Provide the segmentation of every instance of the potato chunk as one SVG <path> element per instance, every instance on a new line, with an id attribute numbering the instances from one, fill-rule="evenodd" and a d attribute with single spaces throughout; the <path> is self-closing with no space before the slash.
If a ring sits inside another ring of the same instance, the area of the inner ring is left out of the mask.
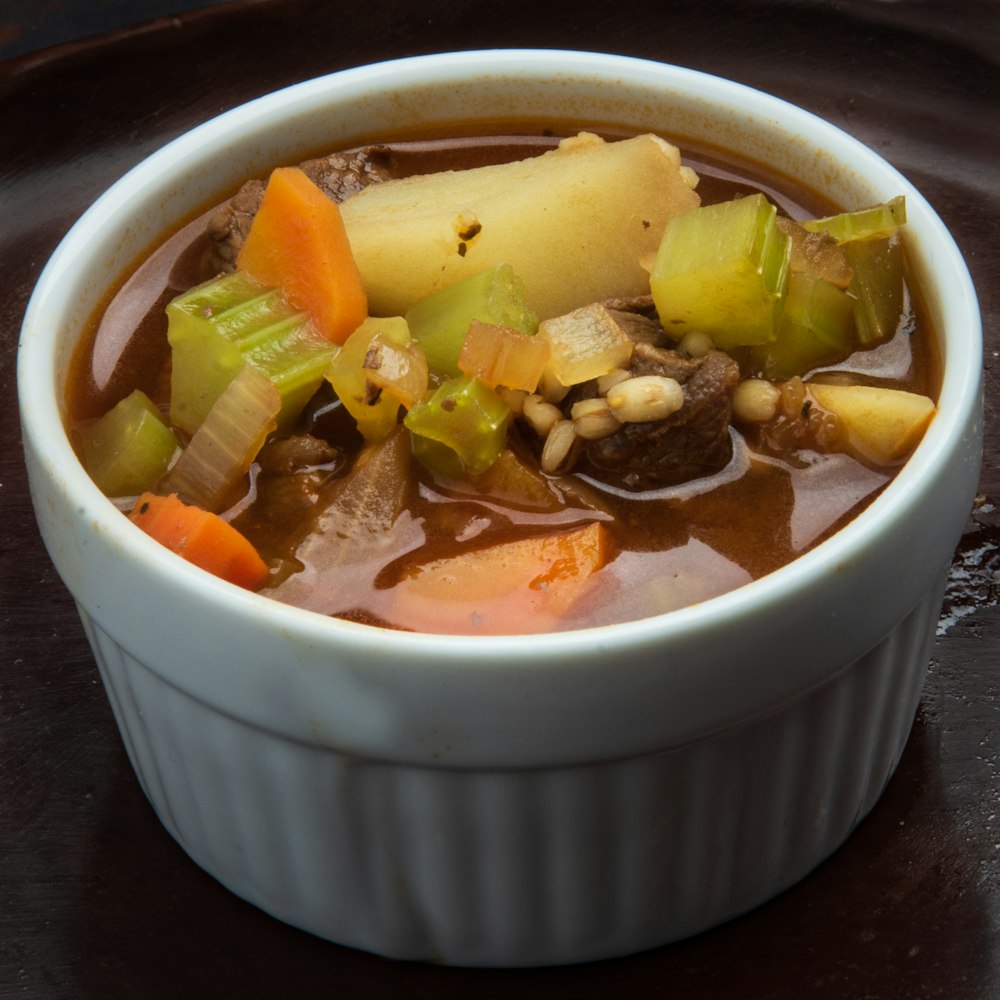
<path id="1" fill-rule="evenodd" d="M 862 457 L 884 464 L 894 463 L 905 457 L 916 446 L 936 412 L 936 406 L 929 397 L 901 390 L 861 385 L 811 384 L 806 388 L 820 408 L 836 414 L 846 431 L 848 447 Z"/>
<path id="2" fill-rule="evenodd" d="M 528 304 L 543 320 L 600 299 L 649 293 L 649 278 L 640 261 L 654 255 L 668 218 L 698 206 L 695 174 L 681 164 L 677 148 L 651 134 L 611 143 L 584 132 L 542 155 L 510 163 L 410 177 L 372 185 L 342 203 L 341 212 L 373 315 L 403 314 L 409 305 L 464 277 L 507 262 L 524 284 Z"/>

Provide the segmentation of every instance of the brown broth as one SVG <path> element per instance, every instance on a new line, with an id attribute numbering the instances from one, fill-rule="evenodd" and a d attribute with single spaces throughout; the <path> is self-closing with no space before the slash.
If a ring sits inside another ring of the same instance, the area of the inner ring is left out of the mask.
<path id="1" fill-rule="evenodd" d="M 299 571 L 275 592 L 282 599 L 323 613 L 392 626 L 392 583 L 411 561 L 439 558 L 467 545 L 477 546 L 551 528 L 553 520 L 567 527 L 600 517 L 612 526 L 615 556 L 596 578 L 599 583 L 559 627 L 572 628 L 638 618 L 684 606 L 725 592 L 775 570 L 835 532 L 872 501 L 891 478 L 892 470 L 873 470 L 843 455 L 810 455 L 792 462 L 753 454 L 735 431 L 736 459 L 718 476 L 651 493 L 627 494 L 580 475 L 553 479 L 554 487 L 570 498 L 558 512 L 512 508 L 486 497 L 448 491 L 422 473 L 417 495 L 374 559 L 350 568 L 350 584 L 346 589 L 339 574 L 301 562 L 301 554 L 251 510 L 234 520 L 268 558 Z M 84 340 L 66 389 L 71 424 L 97 417 L 137 386 L 163 405 L 170 393 L 164 305 L 176 294 L 209 277 L 200 270 L 206 240 L 203 214 L 175 232 L 118 288 Z M 728 156 L 701 150 L 684 158 L 700 175 L 699 191 L 705 204 L 761 190 L 792 219 L 827 214 L 836 209 L 819 195 Z M 399 175 L 497 162 L 542 152 L 556 141 L 552 136 L 463 137 L 393 144 Z M 917 308 L 916 333 L 899 333 L 893 342 L 866 353 L 862 363 L 878 362 L 866 377 L 932 396 L 937 392 L 938 368 L 933 343 Z"/>

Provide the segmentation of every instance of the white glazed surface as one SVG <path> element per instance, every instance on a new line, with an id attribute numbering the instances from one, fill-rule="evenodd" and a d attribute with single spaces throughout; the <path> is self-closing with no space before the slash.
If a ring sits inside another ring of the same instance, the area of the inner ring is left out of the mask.
<path id="1" fill-rule="evenodd" d="M 240 895 L 281 919 L 331 940 L 398 958 L 478 966 L 523 966 L 577 962 L 617 956 L 683 938 L 747 910 L 799 880 L 837 847 L 876 801 L 902 753 L 922 686 L 941 593 L 936 585 L 911 615 L 871 651 L 814 692 L 777 712 L 671 750 L 575 766 L 509 769 L 471 769 L 389 763 L 273 736 L 191 698 L 137 662 L 83 616 L 127 749 L 142 786 L 165 826 L 198 863 Z"/>
<path id="2" fill-rule="evenodd" d="M 741 86 L 674 67 L 590 53 L 494 52 L 407 59 L 311 81 L 237 109 L 177 140 L 124 177 L 77 224 L 49 262 L 26 313 L 19 362 L 19 395 L 33 501 L 46 546 L 81 609 L 132 761 L 163 822 L 197 861 L 233 889 L 282 918 L 335 940 L 388 954 L 474 964 L 539 964 L 616 955 L 693 932 L 762 901 L 801 876 L 836 847 L 875 801 L 898 758 L 915 708 L 944 578 L 978 480 L 981 433 L 981 334 L 974 290 L 958 250 L 929 205 L 897 171 L 849 137 L 805 112 Z M 229 587 L 164 552 L 117 513 L 82 471 L 59 424 L 61 384 L 77 332 L 113 280 L 175 220 L 266 167 L 415 123 L 543 116 L 622 124 L 734 147 L 823 189 L 847 207 L 906 193 L 911 250 L 947 360 L 938 416 L 911 461 L 880 499 L 841 533 L 784 569 L 731 594 L 660 618 L 571 634 L 488 639 L 404 634 L 329 620 Z M 638 846 L 645 836 L 671 854 L 666 861 Z M 412 817 L 419 817 L 421 847 L 404 836 Z M 621 863 L 605 868 L 598 849 L 616 851 Z M 755 870 L 751 858 L 766 848 L 775 857 Z M 517 920 L 536 910 L 529 940 Z M 724 792 L 753 787 L 735 807 Z M 720 857 L 735 875 L 719 877 Z"/>

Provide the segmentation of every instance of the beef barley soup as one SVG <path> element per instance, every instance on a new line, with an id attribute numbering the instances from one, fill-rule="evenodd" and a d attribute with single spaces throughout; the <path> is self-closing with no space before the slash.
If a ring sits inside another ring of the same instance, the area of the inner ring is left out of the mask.
<path id="1" fill-rule="evenodd" d="M 844 214 L 811 192 L 730 156 L 676 148 L 654 136 L 551 135 L 517 134 L 393 141 L 322 156 L 253 181 L 170 236 L 120 285 L 83 342 L 68 387 L 68 409 L 79 453 L 98 485 L 143 529 L 209 570 L 289 604 L 364 623 L 418 631 L 491 634 L 564 630 L 646 617 L 705 600 L 767 574 L 818 544 L 872 502 L 907 458 L 934 414 L 939 362 L 906 270 L 902 200 Z"/>

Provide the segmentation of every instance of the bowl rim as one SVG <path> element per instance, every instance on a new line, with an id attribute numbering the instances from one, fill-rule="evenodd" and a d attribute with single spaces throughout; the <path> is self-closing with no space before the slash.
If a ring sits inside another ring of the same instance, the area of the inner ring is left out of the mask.
<path id="1" fill-rule="evenodd" d="M 422 651 L 422 661 L 441 667 L 468 662 L 469 657 L 510 668 L 522 654 L 552 651 L 567 655 L 593 648 L 595 642 L 610 651 L 658 642 L 666 635 L 687 635 L 778 606 L 800 588 L 821 585 L 844 561 L 861 558 L 872 536 L 922 503 L 929 481 L 976 418 L 976 385 L 981 385 L 982 329 L 975 289 L 955 241 L 930 204 L 901 172 L 841 128 L 774 95 L 693 69 L 624 55 L 551 49 L 486 49 L 412 56 L 353 67 L 297 83 L 246 102 L 192 128 L 142 160 L 101 195 L 66 234 L 43 269 L 26 308 L 18 354 L 17 375 L 24 438 L 73 504 L 75 516 L 108 536 L 120 549 L 159 561 L 159 572 L 169 586 L 190 589 L 221 612 L 239 615 L 265 615 L 281 628 L 301 633 L 313 642 L 336 641 L 355 646 L 370 644 L 376 636 L 380 647 L 404 653 Z M 810 142 L 833 140 L 882 184 L 891 184 L 907 196 L 909 214 L 936 243 L 936 252 L 950 270 L 947 324 L 943 317 L 939 333 L 945 342 L 950 328 L 960 321 L 968 334 L 964 344 L 948 344 L 939 399 L 939 412 L 916 451 L 879 498 L 831 538 L 764 577 L 704 602 L 644 619 L 563 632 L 507 636 L 464 636 L 403 632 L 333 619 L 236 588 L 165 552 L 126 520 L 84 473 L 66 433 L 51 434 L 52 422 L 60 418 L 53 330 L 45 340 L 38 331 L 45 328 L 50 300 L 63 275 L 74 270 L 95 228 L 102 226 L 143 186 L 197 157 L 204 142 L 222 142 L 265 114 L 275 116 L 304 104 L 343 99 L 382 82 L 397 87 L 428 80 L 460 82 L 471 76 L 571 78 L 621 77 L 655 86 L 696 85 L 707 102 L 738 98 L 742 109 L 767 121 L 786 115 Z"/>

